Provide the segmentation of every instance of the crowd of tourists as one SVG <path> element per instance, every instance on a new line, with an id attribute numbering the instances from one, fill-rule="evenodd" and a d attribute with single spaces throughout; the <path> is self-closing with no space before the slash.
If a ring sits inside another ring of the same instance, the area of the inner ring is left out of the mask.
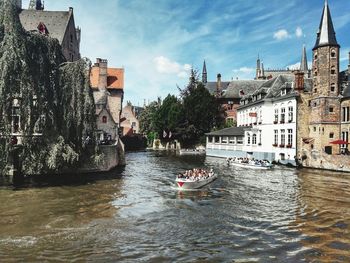
<path id="1" fill-rule="evenodd" d="M 229 157 L 231 158 L 227 158 L 227 163 L 230 164 L 232 162 L 240 163 L 244 164 L 259 165 L 270 165 L 270 162 L 267 160 L 258 160 L 253 158 L 241 157 Z"/>
<path id="2" fill-rule="evenodd" d="M 179 179 L 193 180 L 194 181 L 206 179 L 214 175 L 214 173 L 212 169 L 211 169 L 208 171 L 201 169 L 197 169 L 195 168 L 191 170 L 186 170 L 183 174 L 179 174 L 177 177 Z"/>

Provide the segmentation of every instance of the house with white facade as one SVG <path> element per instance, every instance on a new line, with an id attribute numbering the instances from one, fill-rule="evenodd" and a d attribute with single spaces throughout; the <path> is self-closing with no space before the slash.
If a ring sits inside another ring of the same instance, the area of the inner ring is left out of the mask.
<path id="1" fill-rule="evenodd" d="M 297 132 L 296 117 L 298 91 L 294 89 L 295 84 L 293 75 L 280 75 L 262 84 L 254 93 L 245 95 L 241 100 L 240 105 L 237 110 L 237 128 L 232 128 L 208 134 L 207 141 L 207 154 L 212 156 L 223 157 L 245 157 L 259 159 L 264 159 L 281 163 L 295 165 Z M 311 82 L 305 79 L 305 85 L 311 89 Z M 240 133 L 242 134 L 234 140 L 234 134 Z M 236 144 L 239 137 L 240 144 Z"/>

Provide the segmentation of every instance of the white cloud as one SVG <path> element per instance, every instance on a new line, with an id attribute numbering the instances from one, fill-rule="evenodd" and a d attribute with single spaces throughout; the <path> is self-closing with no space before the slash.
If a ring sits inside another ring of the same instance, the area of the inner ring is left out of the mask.
<path id="1" fill-rule="evenodd" d="M 274 33 L 273 37 L 275 37 L 273 38 L 279 40 L 283 40 L 289 38 L 290 38 L 290 36 L 287 30 L 283 29 L 281 29 Z"/>
<path id="2" fill-rule="evenodd" d="M 240 73 L 249 74 L 255 71 L 255 70 L 254 68 L 242 67 L 238 69 L 234 69 L 233 72 L 236 73 Z"/>
<path id="3" fill-rule="evenodd" d="M 173 61 L 172 61 L 168 58 L 163 56 L 159 56 L 153 59 L 157 72 L 164 74 L 175 74 L 179 77 L 182 78 L 186 78 L 188 75 L 189 70 L 191 69 L 191 65 L 187 64 L 182 65 L 177 62 Z"/>
<path id="4" fill-rule="evenodd" d="M 303 36 L 303 31 L 301 27 L 297 27 L 295 33 L 296 37 L 299 38 Z"/>

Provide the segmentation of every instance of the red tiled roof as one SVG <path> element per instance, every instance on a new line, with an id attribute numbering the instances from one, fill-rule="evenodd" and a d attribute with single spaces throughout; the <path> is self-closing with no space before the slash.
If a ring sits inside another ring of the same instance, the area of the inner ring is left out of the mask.
<path id="1" fill-rule="evenodd" d="M 120 68 L 107 68 L 107 88 L 110 89 L 118 89 L 123 90 L 124 88 L 124 69 Z M 99 67 L 95 66 L 91 68 L 90 79 L 91 87 L 95 89 L 98 88 L 99 78 Z"/>

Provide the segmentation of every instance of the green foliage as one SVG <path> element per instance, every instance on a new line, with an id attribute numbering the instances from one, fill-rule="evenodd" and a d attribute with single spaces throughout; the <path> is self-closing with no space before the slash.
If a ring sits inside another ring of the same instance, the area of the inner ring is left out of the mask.
<path id="1" fill-rule="evenodd" d="M 183 90 L 179 89 L 181 100 L 173 95 L 168 95 L 161 104 L 156 102 L 152 102 L 141 115 L 140 120 L 141 131 L 151 135 L 153 131 L 161 135 L 162 139 L 163 130 L 167 132 L 171 131 L 172 135 L 172 139 L 178 139 L 185 147 L 194 145 L 203 142 L 204 134 L 211 131 L 215 127 L 221 126 L 222 121 L 220 107 L 215 97 L 210 94 L 203 84 L 198 81 L 198 74 L 195 70 L 191 70 L 191 72 L 188 85 Z M 156 139 L 153 137 L 149 137 L 149 139 Z"/>
<path id="2" fill-rule="evenodd" d="M 0 0 L 0 113 L 2 117 L 0 123 L 0 130 L 5 141 L 0 144 L 0 173 L 5 169 L 11 150 L 8 144 L 11 131 L 12 111 L 15 101 L 19 101 L 20 129 L 23 136 L 23 149 L 20 156 L 25 174 L 32 174 L 56 172 L 65 167 L 78 166 L 84 151 L 84 145 L 82 139 L 89 134 L 92 135 L 95 127 L 94 113 L 95 109 L 91 90 L 89 86 L 89 64 L 83 60 L 73 63 L 66 63 L 59 44 L 57 40 L 38 34 L 25 32 L 20 22 L 16 7 L 11 0 Z"/>

